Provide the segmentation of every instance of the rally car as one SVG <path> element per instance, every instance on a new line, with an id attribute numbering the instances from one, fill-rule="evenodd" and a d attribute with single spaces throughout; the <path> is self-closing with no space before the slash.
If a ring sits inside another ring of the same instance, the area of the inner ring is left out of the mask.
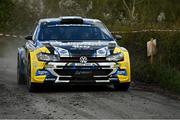
<path id="1" fill-rule="evenodd" d="M 114 85 L 114 88 L 118 90 L 128 90 L 131 81 L 130 64 L 130 60 L 128 51 L 123 47 L 119 46 L 116 41 L 120 39 L 121 37 L 117 35 L 113 36 L 101 21 L 96 19 L 91 19 L 73 16 L 65 16 L 65 17 L 41 19 L 38 23 L 33 35 L 26 36 L 27 41 L 23 47 L 18 48 L 17 63 L 17 78 L 18 84 L 27 84 L 29 91 L 36 91 L 41 85 L 46 84 L 71 84 L 76 85 L 80 84 L 84 85 L 103 84 L 110 84 Z"/>

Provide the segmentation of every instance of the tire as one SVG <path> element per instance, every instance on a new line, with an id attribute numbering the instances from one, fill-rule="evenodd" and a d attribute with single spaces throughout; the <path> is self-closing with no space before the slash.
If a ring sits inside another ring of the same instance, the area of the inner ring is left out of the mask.
<path id="1" fill-rule="evenodd" d="M 33 83 L 31 81 L 31 68 L 30 59 L 28 59 L 27 68 L 27 87 L 30 93 L 31 92 L 37 92 L 39 90 L 39 86 L 41 85 Z"/>
<path id="2" fill-rule="evenodd" d="M 129 87 L 130 87 L 130 83 L 120 83 L 118 84 L 114 84 L 114 88 L 115 90 L 124 91 L 128 91 Z"/>
<path id="3" fill-rule="evenodd" d="M 38 92 L 40 89 L 40 85 L 30 82 L 28 84 L 28 91 L 31 92 Z"/>
<path id="4" fill-rule="evenodd" d="M 26 83 L 25 76 L 20 69 L 22 68 L 22 64 L 21 59 L 19 54 L 18 52 L 17 59 L 17 83 L 20 85 L 25 85 Z"/>

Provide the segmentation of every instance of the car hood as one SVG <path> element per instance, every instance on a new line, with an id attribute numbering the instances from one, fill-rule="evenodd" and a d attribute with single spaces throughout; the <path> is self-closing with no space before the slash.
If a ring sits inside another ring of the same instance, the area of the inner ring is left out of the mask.
<path id="1" fill-rule="evenodd" d="M 115 41 L 110 41 L 102 42 L 96 41 L 98 42 L 46 42 L 42 43 L 43 45 L 47 47 L 52 54 L 57 54 L 61 56 L 62 57 L 77 57 L 81 56 L 94 57 L 104 57 L 108 56 L 112 54 L 114 49 L 117 45 Z"/>

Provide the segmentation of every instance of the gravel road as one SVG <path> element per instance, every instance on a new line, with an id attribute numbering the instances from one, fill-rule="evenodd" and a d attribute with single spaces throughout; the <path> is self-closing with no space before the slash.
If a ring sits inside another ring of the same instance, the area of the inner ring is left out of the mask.
<path id="1" fill-rule="evenodd" d="M 141 90 L 138 90 L 132 86 L 128 92 L 122 92 L 114 91 L 111 86 L 68 86 L 52 88 L 46 88 L 41 91 L 37 93 L 29 93 L 25 86 L 21 86 L 17 85 L 16 80 L 16 57 L 17 47 L 21 46 L 25 41 L 19 40 L 16 38 L 0 37 L 0 119 L 5 118 L 16 118 L 21 119 L 26 118 L 61 118 L 65 119 L 72 118 L 89 118 L 97 119 L 134 118 L 138 119 L 143 118 L 180 118 L 180 101 L 173 99 L 155 92 L 149 92 Z"/>

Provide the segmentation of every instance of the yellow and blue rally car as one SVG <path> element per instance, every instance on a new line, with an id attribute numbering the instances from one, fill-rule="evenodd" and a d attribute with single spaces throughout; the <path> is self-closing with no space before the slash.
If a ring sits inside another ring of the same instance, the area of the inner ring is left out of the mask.
<path id="1" fill-rule="evenodd" d="M 18 84 L 27 84 L 29 91 L 35 91 L 39 86 L 46 83 L 59 84 L 113 84 L 115 89 L 122 90 L 128 90 L 131 81 L 130 64 L 130 60 L 128 51 L 124 48 L 119 46 L 116 41 L 120 39 L 121 37 L 117 35 L 114 38 L 112 35 L 101 21 L 96 19 L 89 19 L 80 17 L 72 16 L 66 16 L 66 17 L 43 19 L 40 20 L 34 32 L 34 34 L 26 37 L 27 41 L 23 47 L 18 48 L 17 71 L 17 78 Z"/>

